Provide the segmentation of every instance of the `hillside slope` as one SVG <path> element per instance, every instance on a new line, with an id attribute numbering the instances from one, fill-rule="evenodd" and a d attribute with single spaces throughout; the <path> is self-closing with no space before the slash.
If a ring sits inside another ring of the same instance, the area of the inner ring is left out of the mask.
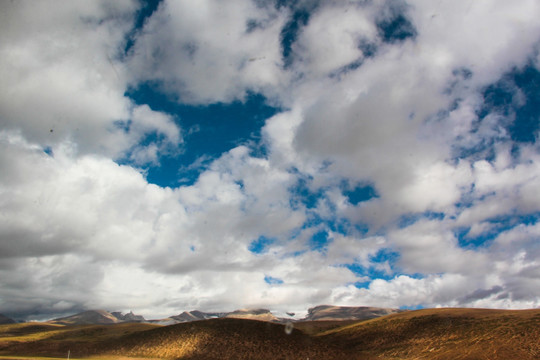
<path id="1" fill-rule="evenodd" d="M 360 359 L 364 356 L 374 356 L 383 359 L 492 359 L 540 359 L 540 309 L 507 311 L 503 310 L 469 309 L 427 309 L 391 315 L 320 333 L 318 337 L 328 342 L 334 343 L 354 358 Z"/>
<path id="2" fill-rule="evenodd" d="M 287 333 L 284 325 L 254 320 L 227 318 L 221 318 L 173 325 L 129 335 L 110 345 L 105 351 L 108 355 L 153 358 L 212 359 L 330 359 L 341 358 L 339 349 L 331 345 L 296 330 Z"/>
<path id="3" fill-rule="evenodd" d="M 66 325 L 31 322 L 0 326 L 0 355 L 6 355 L 40 357 L 49 357 L 54 356 L 65 357 L 69 350 L 73 358 L 79 358 L 102 353 L 105 345 L 117 343 L 123 337 L 135 332 L 140 332 L 158 327 L 158 325 L 131 322 L 127 323 L 100 325 Z"/>

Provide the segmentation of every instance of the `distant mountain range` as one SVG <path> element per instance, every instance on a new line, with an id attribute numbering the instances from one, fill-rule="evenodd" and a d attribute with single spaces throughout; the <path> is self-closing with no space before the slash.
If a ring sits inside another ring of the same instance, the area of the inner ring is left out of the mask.
<path id="1" fill-rule="evenodd" d="M 12 324 L 16 322 L 12 319 L 2 314 L 0 314 L 0 324 Z"/>
<path id="2" fill-rule="evenodd" d="M 307 317 L 297 320 L 277 317 L 267 309 L 242 309 L 231 312 L 204 312 L 196 310 L 190 311 L 185 311 L 178 315 L 171 316 L 167 318 L 154 320 L 147 320 L 142 316 L 136 315 L 132 312 L 125 314 L 118 312 L 110 312 L 103 310 L 92 310 L 86 311 L 73 315 L 52 320 L 48 323 L 66 325 L 85 325 L 92 324 L 101 325 L 122 323 L 129 322 L 144 322 L 162 325 L 167 325 L 219 318 L 230 318 L 256 320 L 280 323 L 284 323 L 292 321 L 333 321 L 356 320 L 366 320 L 403 311 L 397 309 L 370 307 L 351 307 L 323 305 L 308 309 Z"/>
<path id="3" fill-rule="evenodd" d="M 404 311 L 402 310 L 389 308 L 367 307 L 349 307 L 341 306 L 322 305 L 308 309 L 308 314 L 302 321 L 323 321 L 327 320 L 332 321 L 355 320 L 366 320 Z"/>
<path id="4" fill-rule="evenodd" d="M 126 322 L 146 322 L 146 319 L 142 316 L 133 314 L 133 312 L 126 314 L 119 312 L 110 312 L 103 310 L 89 310 L 77 314 L 65 317 L 54 319 L 48 322 L 48 323 L 64 325 L 87 325 L 92 324 L 99 325 L 114 324 Z"/>

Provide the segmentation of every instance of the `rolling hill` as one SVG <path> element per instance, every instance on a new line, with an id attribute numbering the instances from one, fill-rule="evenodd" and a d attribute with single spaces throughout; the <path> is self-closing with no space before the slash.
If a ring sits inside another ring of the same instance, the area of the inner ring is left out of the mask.
<path id="1" fill-rule="evenodd" d="M 50 356 L 65 357 L 69 349 L 73 358 L 97 357 L 111 359 L 141 358 L 178 359 L 405 359 L 516 359 L 531 360 L 540 358 L 540 309 L 525 310 L 447 309 L 426 309 L 398 313 L 363 321 L 307 321 L 286 325 L 272 322 L 230 318 L 220 318 L 163 326 L 141 323 L 123 323 L 107 325 L 67 325 L 44 323 L 33 323 L 0 325 L 0 356 Z"/>
<path id="2" fill-rule="evenodd" d="M 177 324 L 139 333 L 135 333 L 122 339 L 122 341 L 111 344 L 107 349 L 107 354 L 118 356 L 153 358 L 210 359 L 332 359 L 337 355 L 342 356 L 339 349 L 332 345 L 309 336 L 298 330 L 286 331 L 286 325 L 253 320 L 230 318 L 220 318 L 196 322 Z"/>
<path id="3" fill-rule="evenodd" d="M 122 338 L 132 333 L 137 333 L 155 328 L 160 326 L 143 323 L 135 323 L 131 322 L 105 325 L 65 325 L 48 323 L 31 322 L 7 325 L 0 325 L 0 355 L 10 356 L 50 357 L 55 356 L 65 358 L 69 350 L 73 357 L 85 357 L 103 352 L 103 347 L 107 344 L 122 343 Z"/>
<path id="4" fill-rule="evenodd" d="M 339 328 L 318 334 L 320 338 L 336 344 L 344 351 L 351 354 L 370 356 L 383 359 L 489 359 L 540 359 L 540 309 L 524 310 L 449 309 L 426 309 L 395 314 Z"/>

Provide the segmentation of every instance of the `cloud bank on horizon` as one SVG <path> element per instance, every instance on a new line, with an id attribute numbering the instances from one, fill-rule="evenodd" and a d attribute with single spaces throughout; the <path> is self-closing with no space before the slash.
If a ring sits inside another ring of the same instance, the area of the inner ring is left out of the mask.
<path id="1" fill-rule="evenodd" d="M 322 303 L 410 308 L 444 306 L 531 308 L 540 306 L 540 23 L 540 3 L 534 0 L 442 1 L 314 1 L 259 0 L 123 1 L 21 1 L 0 3 L 0 312 L 22 319 L 54 316 L 85 309 L 131 310 L 153 318 L 191 309 L 229 311 L 244 306 L 303 313 L 308 307 Z"/>

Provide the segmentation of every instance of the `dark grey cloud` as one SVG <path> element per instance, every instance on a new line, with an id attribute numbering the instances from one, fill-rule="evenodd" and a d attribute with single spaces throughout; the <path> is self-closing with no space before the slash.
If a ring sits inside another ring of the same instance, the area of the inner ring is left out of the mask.
<path id="1" fill-rule="evenodd" d="M 500 294 L 504 290 L 502 286 L 495 286 L 489 289 L 478 289 L 471 293 L 463 297 L 460 301 L 461 303 L 466 304 L 467 304 L 476 300 L 481 300 L 490 297 L 490 296 Z"/>

